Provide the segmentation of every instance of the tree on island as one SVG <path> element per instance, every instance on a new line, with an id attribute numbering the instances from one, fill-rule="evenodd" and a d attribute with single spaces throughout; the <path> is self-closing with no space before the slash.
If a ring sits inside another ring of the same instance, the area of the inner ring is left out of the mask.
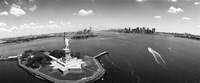
<path id="1" fill-rule="evenodd" d="M 27 58 L 31 55 L 29 54 L 32 53 L 32 50 L 28 50 L 24 51 L 24 52 L 21 57 L 22 62 L 23 61 L 28 59 Z"/>
<path id="2" fill-rule="evenodd" d="M 37 50 L 32 51 L 34 50 L 28 50 L 24 52 L 21 57 L 22 61 L 26 61 L 25 65 L 28 67 L 30 67 L 34 69 L 35 68 L 37 68 L 41 66 L 45 66 L 45 65 L 49 64 L 49 61 L 53 60 L 48 56 L 43 53 L 46 51 L 41 50 L 37 51 Z"/>
<path id="3" fill-rule="evenodd" d="M 65 57 L 65 51 L 63 50 L 54 50 L 50 52 L 50 55 L 56 57 L 56 58 L 60 58 Z"/>
<path id="4" fill-rule="evenodd" d="M 71 56 L 74 57 L 78 58 L 79 59 L 83 59 L 83 54 L 82 54 L 79 52 L 71 52 Z"/>

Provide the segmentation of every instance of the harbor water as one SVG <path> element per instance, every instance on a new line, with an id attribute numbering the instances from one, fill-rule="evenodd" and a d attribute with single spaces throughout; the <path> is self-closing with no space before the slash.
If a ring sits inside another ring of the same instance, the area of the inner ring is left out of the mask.
<path id="1" fill-rule="evenodd" d="M 105 55 L 101 57 L 98 57 L 98 59 L 102 64 L 106 71 L 106 74 L 100 79 L 94 82 L 97 83 L 200 83 L 200 41 L 192 40 L 188 39 L 178 38 L 167 36 L 155 35 L 133 34 L 106 33 L 105 32 L 101 33 L 98 33 L 99 36 L 95 38 L 84 39 L 78 40 L 69 40 L 69 47 L 72 52 L 80 52 L 86 54 L 90 56 L 94 56 L 104 51 L 109 51 L 109 55 Z M 47 39 L 34 40 L 34 41 L 17 44 L 12 44 L 0 45 L 1 56 L 11 56 L 16 55 L 20 53 L 25 50 L 31 49 L 35 49 L 40 50 L 40 49 L 47 50 L 60 49 L 64 48 L 64 43 L 63 38 L 45 38 Z M 13 83 L 17 82 L 22 83 L 49 83 L 47 82 L 36 78 L 28 73 L 22 69 L 17 65 L 17 61 L 0 61 L 0 83 Z M 1 49 L 4 49 L 4 52 L 2 53 Z"/>

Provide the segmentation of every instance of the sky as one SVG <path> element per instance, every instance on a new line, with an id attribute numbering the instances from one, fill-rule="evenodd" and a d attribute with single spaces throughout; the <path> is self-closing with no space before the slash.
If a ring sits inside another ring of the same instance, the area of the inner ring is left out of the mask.
<path id="1" fill-rule="evenodd" d="M 93 30 L 103 30 L 113 28 L 120 28 L 129 27 L 133 28 L 138 27 L 143 27 L 156 28 L 156 31 L 167 32 L 179 32 L 184 33 L 186 32 L 200 35 L 200 0 L 0 0 L 0 38 L 12 37 L 29 35 L 44 34 L 49 33 L 64 32 L 81 30 L 85 28 L 89 28 L 89 26 L 92 26 Z"/>

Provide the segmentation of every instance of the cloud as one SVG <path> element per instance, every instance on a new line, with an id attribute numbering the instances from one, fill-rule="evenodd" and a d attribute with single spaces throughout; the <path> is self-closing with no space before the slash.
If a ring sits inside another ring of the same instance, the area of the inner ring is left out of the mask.
<path id="1" fill-rule="evenodd" d="M 38 25 L 40 23 L 36 23 L 32 22 L 28 24 L 32 26 L 34 25 Z"/>
<path id="2" fill-rule="evenodd" d="M 136 0 L 136 2 L 143 2 L 148 0 Z"/>
<path id="3" fill-rule="evenodd" d="M 50 20 L 49 23 L 51 24 L 55 23 L 55 21 Z"/>
<path id="4" fill-rule="evenodd" d="M 38 24 L 40 23 L 32 23 L 33 24 L 35 25 L 31 25 L 31 23 L 29 24 L 29 25 L 25 23 L 26 24 L 20 25 L 19 24 L 19 28 L 16 30 L 26 30 L 35 29 L 48 28 L 54 28 L 61 27 L 59 25 L 55 24 L 41 25 Z"/>
<path id="5" fill-rule="evenodd" d="M 25 15 L 26 14 L 24 10 L 19 7 L 21 6 L 18 6 L 14 4 L 13 4 L 10 10 L 10 14 L 14 15 L 18 17 L 18 16 Z"/>
<path id="6" fill-rule="evenodd" d="M 33 26 L 29 26 L 29 28 L 33 29 L 46 28 L 56 28 L 61 27 L 59 25 L 55 24 L 51 24 L 49 25 L 43 25 Z"/>
<path id="7" fill-rule="evenodd" d="M 192 20 L 192 18 L 188 17 L 182 17 L 183 20 Z"/>
<path id="8" fill-rule="evenodd" d="M 6 28 L 0 29 L 0 33 L 2 31 L 10 32 L 15 31 L 21 29 L 19 27 L 13 26 L 10 28 Z"/>
<path id="9" fill-rule="evenodd" d="M 8 5 L 8 2 L 6 0 L 2 3 L 6 3 L 4 4 Z"/>
<path id="10" fill-rule="evenodd" d="M 200 5 L 200 2 L 194 2 L 194 5 Z"/>
<path id="11" fill-rule="evenodd" d="M 179 0 L 168 0 L 172 2 L 177 2 Z"/>
<path id="12" fill-rule="evenodd" d="M 28 24 L 30 25 L 36 25 L 36 23 L 32 22 L 30 23 Z"/>
<path id="13" fill-rule="evenodd" d="M 10 28 L 0 28 L 0 32 L 6 32 L 19 31 L 33 30 L 39 29 L 48 28 L 59 28 L 60 26 L 56 24 L 43 25 L 39 25 L 39 23 L 33 23 L 36 25 L 32 26 L 34 25 L 30 25 L 34 22 L 27 24 L 25 23 L 21 25 L 17 26 L 13 26 Z M 0 24 L 1 24 L 1 23 L 0 22 Z"/>
<path id="14" fill-rule="evenodd" d="M 87 10 L 89 11 L 82 9 L 80 10 L 79 11 L 77 14 L 78 15 L 83 16 L 90 15 L 94 15 L 94 14 L 92 10 Z M 77 15 L 76 14 L 75 12 L 73 15 Z"/>
<path id="15" fill-rule="evenodd" d="M 200 27 L 200 25 L 197 25 L 197 27 Z"/>
<path id="16" fill-rule="evenodd" d="M 65 24 L 66 26 L 65 22 L 64 23 L 63 21 L 59 23 L 64 26 Z"/>
<path id="17" fill-rule="evenodd" d="M 7 24 L 2 22 L 0 22 L 0 27 L 4 27 L 8 25 Z"/>
<path id="18" fill-rule="evenodd" d="M 154 16 L 154 18 L 161 19 L 163 17 L 159 16 Z"/>
<path id="19" fill-rule="evenodd" d="M 12 26 L 10 30 L 10 31 L 17 30 L 19 28 L 15 26 Z"/>
<path id="20" fill-rule="evenodd" d="M 29 2 L 35 2 L 37 0 L 29 0 Z"/>
<path id="21" fill-rule="evenodd" d="M 95 0 L 88 0 L 91 2 L 95 2 Z"/>
<path id="22" fill-rule="evenodd" d="M 73 26 L 71 22 L 66 22 L 68 28 L 69 27 L 74 27 L 74 24 Z"/>
<path id="23" fill-rule="evenodd" d="M 176 25 L 180 25 L 180 23 L 176 23 Z"/>
<path id="24" fill-rule="evenodd" d="M 61 27 L 59 25 L 55 24 L 50 24 L 52 25 L 48 25 L 44 26 L 48 28 L 49 27 L 56 27 L 54 28 L 59 27 Z"/>
<path id="25" fill-rule="evenodd" d="M 74 15 L 76 15 L 76 13 L 71 14 Z"/>
<path id="26" fill-rule="evenodd" d="M 184 10 L 180 8 L 176 8 L 172 6 L 168 9 L 169 14 L 170 13 L 176 14 L 179 13 L 184 12 Z"/>
<path id="27" fill-rule="evenodd" d="M 63 26 L 67 25 L 71 25 L 71 22 L 63 22 L 63 21 L 59 23 Z"/>
<path id="28" fill-rule="evenodd" d="M 0 32 L 6 32 L 4 31 L 8 32 L 12 32 L 8 29 L 6 28 L 0 28 Z"/>
<path id="29" fill-rule="evenodd" d="M 5 15 L 6 16 L 10 14 L 6 11 L 4 11 L 0 13 L 0 15 Z"/>
<path id="30" fill-rule="evenodd" d="M 35 5 L 31 7 L 30 6 L 29 11 L 30 11 L 34 12 L 33 11 L 38 7 Z"/>
<path id="31" fill-rule="evenodd" d="M 71 24 L 71 22 L 66 22 L 67 24 Z"/>
<path id="32" fill-rule="evenodd" d="M 135 0 L 138 2 L 142 2 L 144 0 Z"/>
<path id="33" fill-rule="evenodd" d="M 28 26 L 28 24 L 24 23 L 23 26 Z"/>
<path id="34" fill-rule="evenodd" d="M 21 25 L 20 24 L 18 29 L 17 27 L 17 30 L 27 30 L 32 29 L 37 26 L 33 26 L 35 23 L 32 22 L 32 23 L 27 24 L 25 23 Z"/>

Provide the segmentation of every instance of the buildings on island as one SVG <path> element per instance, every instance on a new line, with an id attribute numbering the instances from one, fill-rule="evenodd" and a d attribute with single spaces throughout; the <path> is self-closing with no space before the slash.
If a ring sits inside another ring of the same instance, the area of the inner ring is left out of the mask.
<path id="1" fill-rule="evenodd" d="M 152 28 L 152 29 L 144 27 L 139 28 L 141 27 L 137 27 L 133 29 L 129 27 L 130 28 L 118 29 L 109 29 L 108 31 L 116 32 L 125 33 L 133 33 L 146 34 L 155 34 L 156 32 L 156 28 Z"/>
<path id="2" fill-rule="evenodd" d="M 51 63 L 50 67 L 51 66 L 54 68 L 52 69 L 56 69 L 58 70 L 64 75 L 65 75 L 71 71 L 69 70 L 77 70 L 81 71 L 82 67 L 82 65 L 87 64 L 81 60 L 83 59 L 72 58 L 70 54 L 69 45 L 68 41 L 70 41 L 66 38 L 65 37 L 64 35 L 65 44 L 65 48 L 63 49 L 65 52 L 65 57 L 61 58 L 58 58 L 60 59 L 54 57 L 50 55 L 48 56 L 53 59 L 50 63 Z"/>

